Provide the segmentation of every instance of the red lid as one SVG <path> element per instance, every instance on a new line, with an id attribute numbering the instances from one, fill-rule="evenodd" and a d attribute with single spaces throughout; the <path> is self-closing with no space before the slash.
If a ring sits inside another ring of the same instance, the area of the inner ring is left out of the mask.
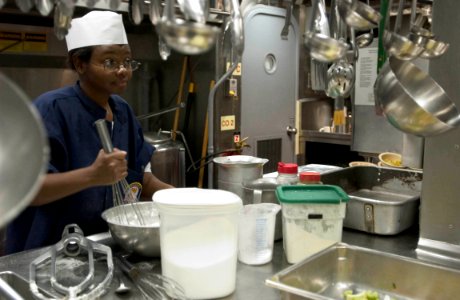
<path id="1" fill-rule="evenodd" d="M 298 170 L 298 165 L 295 163 L 288 163 L 278 162 L 278 173 L 297 174 Z"/>
<path id="2" fill-rule="evenodd" d="M 300 182 L 319 182 L 321 178 L 321 176 L 319 172 L 301 172 L 299 175 Z"/>

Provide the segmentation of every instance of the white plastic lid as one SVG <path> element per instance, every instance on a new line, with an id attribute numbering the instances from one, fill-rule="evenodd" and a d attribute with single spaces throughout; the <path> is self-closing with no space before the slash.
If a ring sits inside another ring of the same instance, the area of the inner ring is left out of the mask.
<path id="1" fill-rule="evenodd" d="M 155 203 L 156 203 L 159 210 L 171 208 L 178 209 L 215 209 L 232 211 L 241 209 L 242 201 L 240 197 L 233 193 L 228 191 L 212 189 L 188 188 L 175 188 L 171 189 L 166 189 L 155 192 L 152 198 Z"/>
<path id="2" fill-rule="evenodd" d="M 227 156 L 217 157 L 213 159 L 213 162 L 219 164 L 229 165 L 240 164 L 262 164 L 262 165 L 269 161 L 268 160 L 268 159 L 244 155 L 233 155 L 231 156 Z"/>

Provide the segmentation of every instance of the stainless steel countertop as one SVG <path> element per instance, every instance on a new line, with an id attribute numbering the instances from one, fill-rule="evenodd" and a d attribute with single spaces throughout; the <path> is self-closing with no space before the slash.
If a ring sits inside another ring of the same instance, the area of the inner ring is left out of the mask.
<path id="1" fill-rule="evenodd" d="M 236 300 L 259 299 L 270 300 L 280 299 L 279 291 L 275 289 L 265 286 L 265 280 L 276 273 L 290 266 L 287 262 L 284 254 L 282 241 L 276 241 L 274 248 L 273 258 L 270 263 L 259 266 L 254 266 L 238 263 L 237 270 L 237 277 L 236 290 L 233 294 L 220 299 L 225 300 Z M 374 235 L 352 230 L 344 229 L 342 239 L 344 243 L 373 249 L 408 257 L 416 258 L 415 250 L 417 246 L 418 236 L 418 229 L 416 225 L 397 235 L 391 236 L 384 236 Z M 31 261 L 44 252 L 49 248 L 40 249 L 23 252 L 8 256 L 0 257 L 0 272 L 7 271 L 13 271 L 24 278 L 28 278 L 29 274 L 29 265 Z M 109 234 L 102 234 L 88 238 L 111 246 L 114 252 L 121 251 L 111 240 Z M 102 299 L 136 299 L 137 293 L 133 290 L 130 295 L 119 296 L 110 291 Z M 159 259 L 148 260 L 158 266 L 155 270 L 159 271 Z M 111 286 L 114 289 L 118 284 L 118 280 L 114 279 Z M 132 286 L 128 279 L 124 279 L 126 283 Z"/>

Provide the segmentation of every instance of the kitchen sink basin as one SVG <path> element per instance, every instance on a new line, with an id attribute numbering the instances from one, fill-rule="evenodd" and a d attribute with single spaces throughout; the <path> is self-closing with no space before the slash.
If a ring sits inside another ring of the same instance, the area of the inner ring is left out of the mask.
<path id="1" fill-rule="evenodd" d="M 342 243 L 338 243 L 276 274 L 266 280 L 266 285 L 281 290 L 282 299 L 311 299 L 315 300 L 344 299 L 344 291 L 351 290 L 354 294 L 364 291 L 374 291 L 379 293 L 380 299 L 388 298 L 397 300 L 402 299 L 458 299 L 460 292 L 460 270 L 452 269 L 424 262 L 419 260 L 354 246 Z"/>
<path id="2" fill-rule="evenodd" d="M 350 199 L 347 204 L 346 215 L 344 219 L 343 226 L 349 228 L 376 234 L 387 235 L 397 234 L 413 225 L 418 218 L 421 189 L 423 176 L 422 172 L 418 171 L 402 169 L 367 166 L 354 166 L 325 173 L 321 175 L 321 181 L 326 184 L 338 185 L 348 194 Z"/>

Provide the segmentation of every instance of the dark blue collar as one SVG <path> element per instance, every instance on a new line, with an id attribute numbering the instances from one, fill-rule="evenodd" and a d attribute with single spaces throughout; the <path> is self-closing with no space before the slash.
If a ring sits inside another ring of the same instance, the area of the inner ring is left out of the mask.
<path id="1" fill-rule="evenodd" d="M 73 87 L 78 97 L 81 101 L 83 105 L 95 118 L 95 120 L 100 119 L 105 119 L 107 111 L 90 98 L 84 92 L 81 88 L 79 80 L 77 81 Z M 114 96 L 109 96 L 109 106 L 111 107 L 114 118 L 116 120 L 123 124 L 126 122 L 126 118 L 119 106 L 120 104 L 115 101 Z M 120 99 L 119 101 L 124 101 Z"/>

